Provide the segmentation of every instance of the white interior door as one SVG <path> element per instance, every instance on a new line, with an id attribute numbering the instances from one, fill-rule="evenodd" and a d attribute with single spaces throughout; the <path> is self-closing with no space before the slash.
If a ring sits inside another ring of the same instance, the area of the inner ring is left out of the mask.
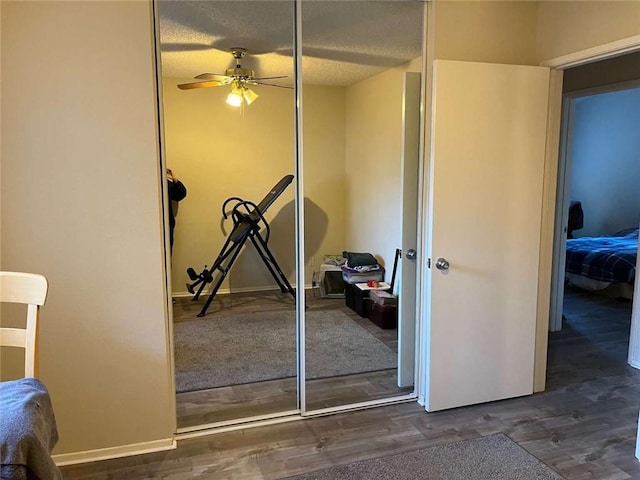
<path id="1" fill-rule="evenodd" d="M 434 63 L 430 172 L 429 256 L 431 260 L 429 311 L 427 322 L 427 348 L 426 409 L 432 411 L 530 394 L 533 390 L 536 309 L 549 78 L 549 69 L 538 67 L 444 61 Z M 449 269 L 436 269 L 439 257 L 449 262 Z"/>
<path id="2" fill-rule="evenodd" d="M 408 387 L 414 384 L 415 374 L 415 348 L 416 340 L 415 329 L 416 308 L 417 242 L 420 142 L 420 111 L 421 73 L 407 72 L 404 79 L 403 120 L 402 194 L 403 198 L 401 223 L 402 227 L 402 256 L 399 260 L 400 269 L 398 319 L 398 387 Z"/>

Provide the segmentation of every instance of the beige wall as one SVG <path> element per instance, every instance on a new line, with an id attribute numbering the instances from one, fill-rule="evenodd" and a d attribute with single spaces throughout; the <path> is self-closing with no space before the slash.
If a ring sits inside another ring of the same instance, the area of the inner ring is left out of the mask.
<path id="1" fill-rule="evenodd" d="M 2 2 L 2 89 L 1 263 L 3 269 L 43 273 L 50 283 L 48 299 L 42 313 L 41 348 L 41 377 L 51 391 L 61 439 L 54 453 L 68 453 L 170 439 L 175 429 L 175 410 L 170 371 L 164 286 L 161 210 L 150 3 L 144 2 Z"/>
<path id="2" fill-rule="evenodd" d="M 421 71 L 421 58 L 399 67 L 391 69 L 347 88 L 346 99 L 346 187 L 347 231 L 345 250 L 373 253 L 386 268 L 386 280 L 390 280 L 396 248 L 401 248 L 402 176 L 402 115 L 404 71 Z"/>
<path id="3" fill-rule="evenodd" d="M 475 1 L 435 0 L 432 10 L 435 22 L 434 45 L 435 58 L 441 59 L 514 64 L 537 64 L 536 49 L 536 21 L 537 7 L 536 2 L 522 1 Z"/>
<path id="4" fill-rule="evenodd" d="M 605 0 L 603 1 L 544 1 L 538 2 L 537 54 L 539 61 L 544 61 L 640 34 L 640 0 L 615 1 Z"/>
<path id="5" fill-rule="evenodd" d="M 175 87 L 181 80 L 166 77 L 163 81 L 163 101 L 167 164 L 188 188 L 188 196 L 180 203 L 172 264 L 173 292 L 177 295 L 186 295 L 187 267 L 194 267 L 199 273 L 206 263 L 209 267 L 218 255 L 230 231 L 232 220 L 222 221 L 222 205 L 227 198 L 235 196 L 258 203 L 275 183 L 285 175 L 295 173 L 294 113 L 293 90 L 255 86 L 260 96 L 253 104 L 241 110 L 227 105 L 224 100 L 229 91 L 226 87 L 183 91 Z M 324 253 L 340 253 L 344 240 L 344 88 L 304 86 L 304 173 L 306 229 L 305 251 L 308 263 L 312 256 L 317 264 Z M 294 188 L 292 184 L 265 214 L 271 228 L 270 249 L 290 281 L 295 279 Z M 249 242 L 249 247 L 242 249 L 220 291 L 240 291 L 276 287 L 275 282 Z M 305 281 L 310 284 L 313 267 L 309 265 Z"/>
<path id="6" fill-rule="evenodd" d="M 435 0 L 433 9 L 435 25 L 434 39 L 435 43 L 435 57 L 441 59 L 536 65 L 543 61 L 558 57 L 640 34 L 640 0 L 605 1 L 477 1 Z"/>
<path id="7" fill-rule="evenodd" d="M 309 282 L 311 272 L 321 264 L 323 255 L 341 254 L 345 247 L 346 233 L 351 227 L 346 220 L 345 163 L 345 89 L 341 87 L 325 87 L 304 85 L 303 108 L 303 160 L 305 203 L 305 256 L 307 264 L 305 271 L 305 279 Z"/>

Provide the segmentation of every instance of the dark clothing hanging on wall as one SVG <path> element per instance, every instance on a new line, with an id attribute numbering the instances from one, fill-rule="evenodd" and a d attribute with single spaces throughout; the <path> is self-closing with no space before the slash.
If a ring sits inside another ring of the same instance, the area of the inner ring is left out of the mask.
<path id="1" fill-rule="evenodd" d="M 584 215 L 582 207 L 580 201 L 570 201 L 567 230 L 567 238 L 572 239 L 574 231 L 582 229 L 584 224 Z"/>
<path id="2" fill-rule="evenodd" d="M 174 241 L 175 217 L 177 213 L 178 202 L 184 199 L 187 194 L 186 188 L 182 182 L 178 180 L 173 181 L 169 180 L 168 181 L 169 211 L 170 240 L 170 247 L 172 251 Z"/>

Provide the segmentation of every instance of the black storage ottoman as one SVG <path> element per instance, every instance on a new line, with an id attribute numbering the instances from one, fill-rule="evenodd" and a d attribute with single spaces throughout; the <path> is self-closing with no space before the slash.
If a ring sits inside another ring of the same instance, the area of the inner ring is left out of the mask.
<path id="1" fill-rule="evenodd" d="M 369 295 L 369 291 L 360 289 L 354 284 L 345 283 L 345 302 L 347 307 L 353 310 L 362 317 L 367 318 L 369 310 L 369 302 L 367 302 Z"/>

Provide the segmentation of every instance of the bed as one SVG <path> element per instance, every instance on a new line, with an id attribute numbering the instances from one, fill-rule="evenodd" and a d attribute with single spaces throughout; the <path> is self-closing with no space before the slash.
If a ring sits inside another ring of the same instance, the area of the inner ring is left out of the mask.
<path id="1" fill-rule="evenodd" d="M 634 281 L 635 282 L 639 229 L 636 227 L 623 230 L 611 235 L 595 237 L 580 237 L 566 240 L 566 264 L 565 269 L 567 281 L 579 287 L 591 290 L 601 290 L 612 285 L 622 286 L 629 292 L 627 296 L 632 294 Z"/>

